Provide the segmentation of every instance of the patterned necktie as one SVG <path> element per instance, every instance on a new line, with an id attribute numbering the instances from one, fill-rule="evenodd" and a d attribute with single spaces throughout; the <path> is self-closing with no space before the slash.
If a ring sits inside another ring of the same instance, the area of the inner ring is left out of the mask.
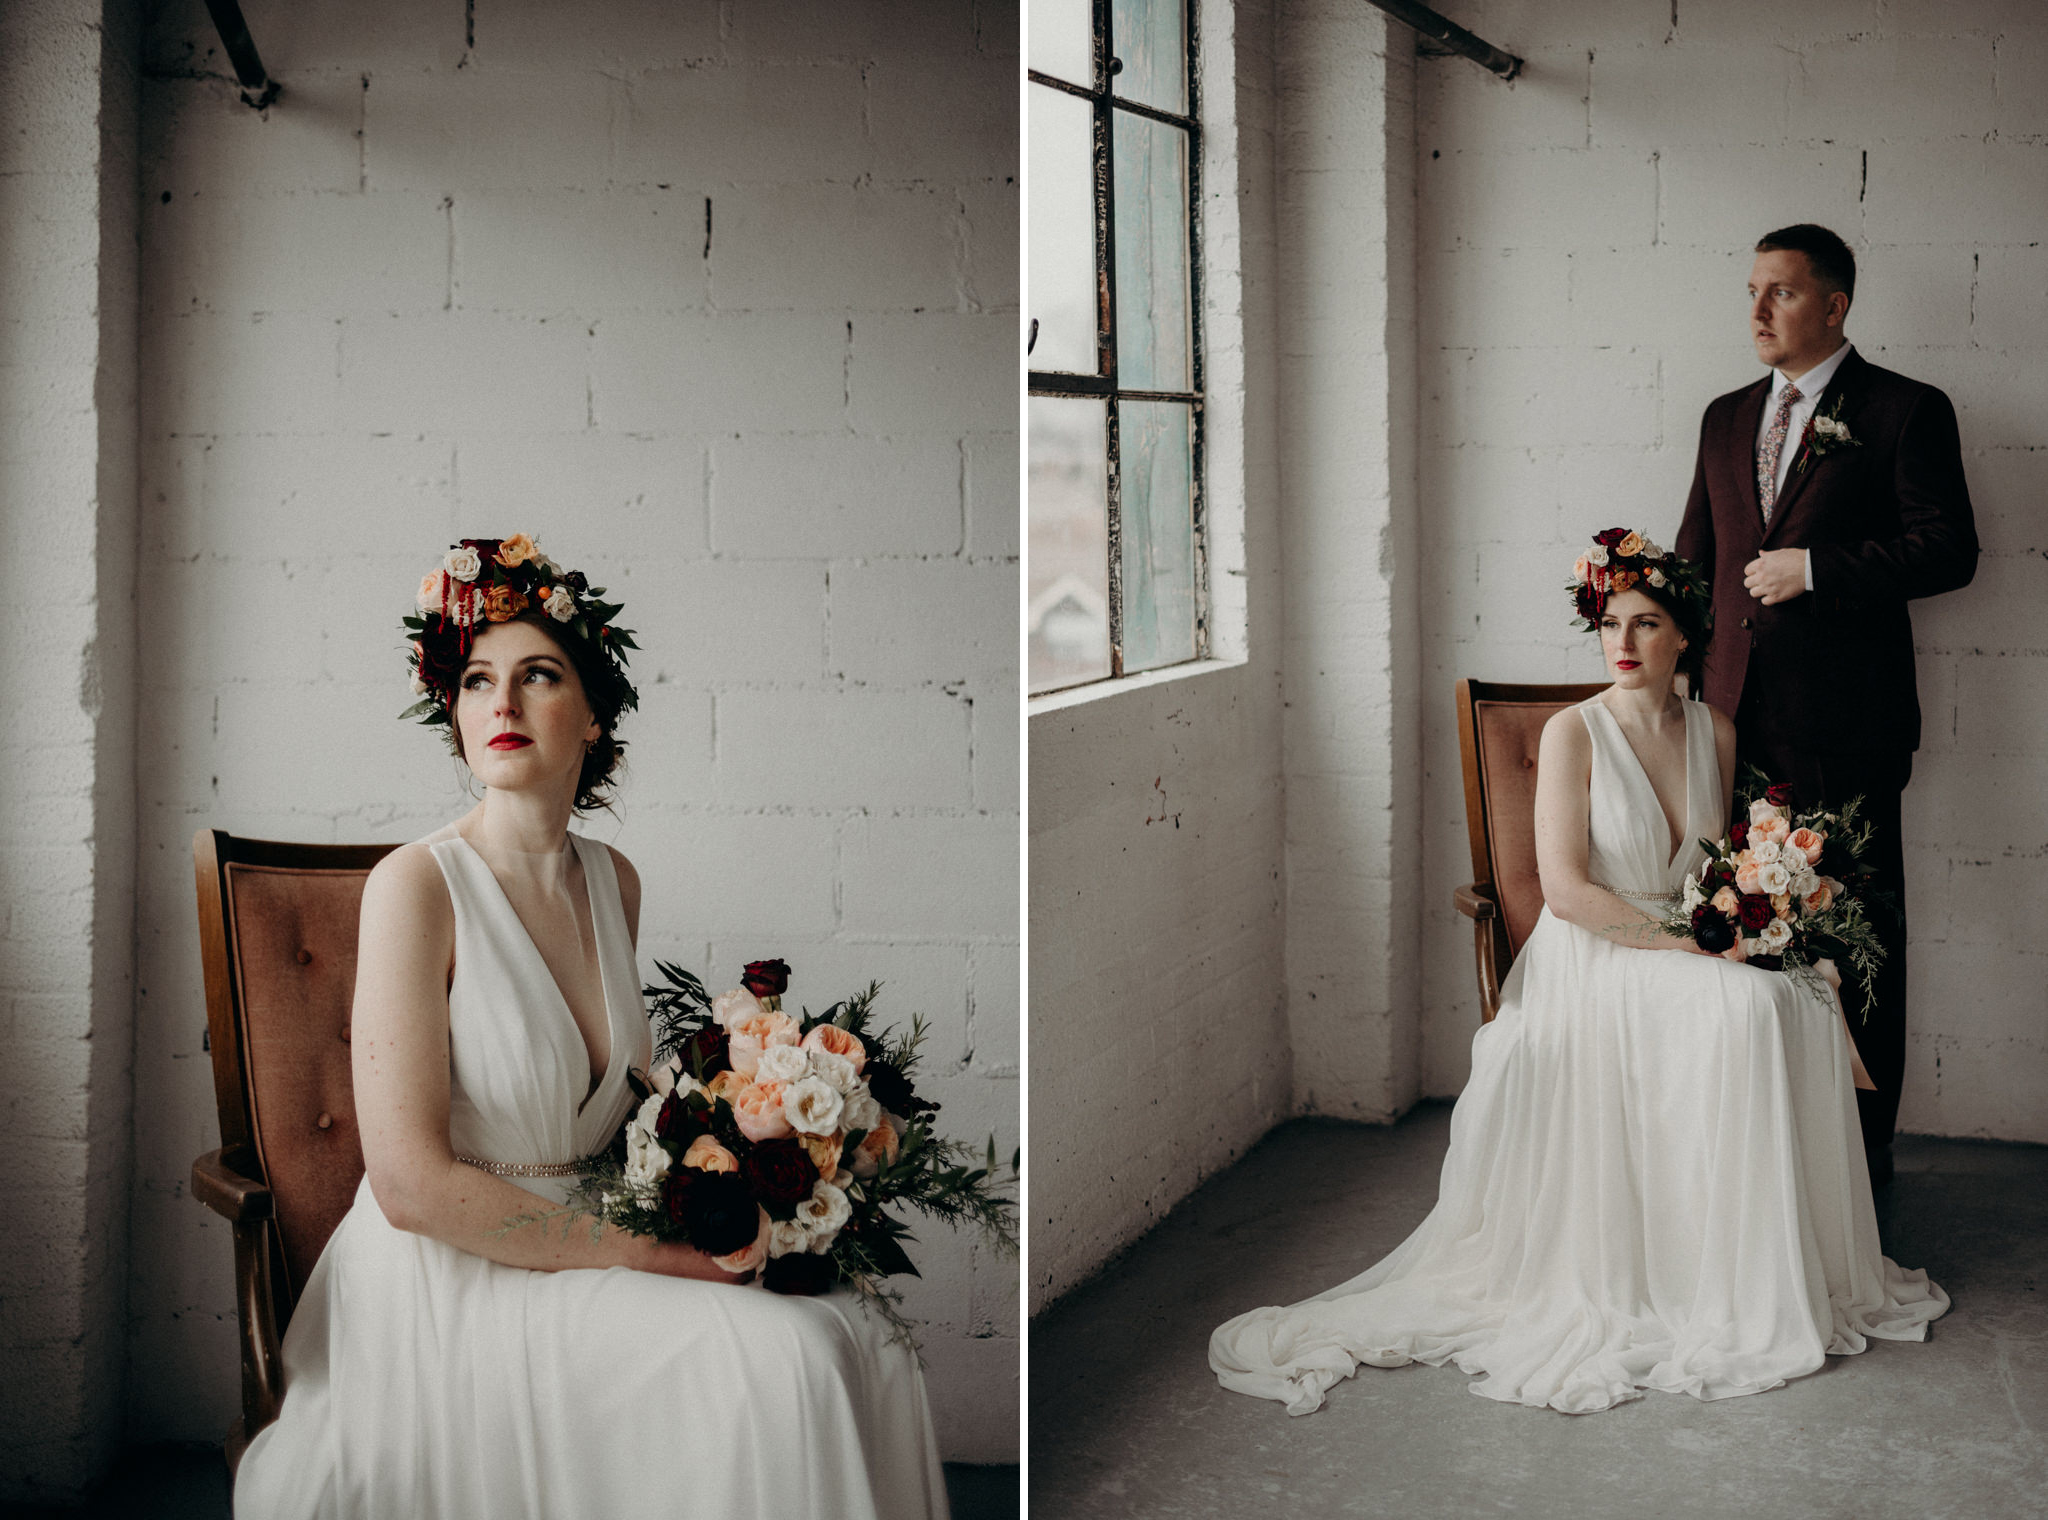
<path id="1" fill-rule="evenodd" d="M 1788 430 L 1790 414 L 1793 407 L 1803 396 L 1796 386 L 1788 383 L 1782 392 L 1778 406 L 1757 456 L 1757 476 L 1759 499 L 1765 524 L 1769 524 L 1776 496 L 1778 466 L 1782 449 Z"/>

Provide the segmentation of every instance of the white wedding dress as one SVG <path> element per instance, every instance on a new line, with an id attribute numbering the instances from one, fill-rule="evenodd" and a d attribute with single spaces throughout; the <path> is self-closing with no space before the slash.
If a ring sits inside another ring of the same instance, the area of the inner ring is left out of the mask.
<path id="1" fill-rule="evenodd" d="M 1857 1120 L 1846 1031 L 1836 1008 L 1782 974 L 1701 956 L 1623 947 L 1545 911 L 1503 983 L 1498 1017 L 1475 1034 L 1470 1079 L 1455 1106 L 1437 1206 L 1402 1245 L 1357 1277 L 1294 1307 L 1253 1309 L 1213 1332 L 1210 1361 L 1223 1386 L 1310 1413 L 1358 1364 L 1455 1363 L 1487 1398 L 1580 1413 L 1603 1410 L 1652 1388 L 1710 1399 L 1760 1392 L 1820 1368 L 1825 1355 L 1864 1351 L 1869 1337 L 1918 1341 L 1949 1303 L 1940 1287 L 1882 1256 Z M 1623 894 L 1647 897 L 1675 890 L 1704 857 L 1695 841 L 1667 861 L 1668 825 L 1653 788 L 1611 713 L 1597 697 L 1578 709 L 1591 735 L 1590 876 Z M 1688 702 L 1685 840 L 1722 835 L 1722 795 L 1711 711 Z"/>
<path id="2" fill-rule="evenodd" d="M 283 1342 L 285 1393 L 280 1417 L 251 1441 L 236 1476 L 237 1519 L 360 1517 L 364 1520 L 515 1520 L 519 1517 L 746 1517 L 750 1520 L 919 1520 L 947 1515 L 943 1481 L 917 1358 L 843 1290 L 812 1299 L 618 1269 L 545 1272 L 509 1267 L 388 1224 L 365 1180 L 310 1276 Z M 454 905 L 457 950 L 450 993 L 451 1139 L 457 1153 L 508 1163 L 552 1163 L 604 1149 L 633 1103 L 625 1071 L 648 1065 L 652 1045 L 614 868 L 605 845 L 572 835 L 585 875 L 610 1025 L 611 1065 L 587 1100 L 589 1061 L 583 1038 L 546 965 L 484 860 L 460 837 L 430 839 Z M 566 1196 L 558 1181 L 514 1178 L 547 1205 Z"/>

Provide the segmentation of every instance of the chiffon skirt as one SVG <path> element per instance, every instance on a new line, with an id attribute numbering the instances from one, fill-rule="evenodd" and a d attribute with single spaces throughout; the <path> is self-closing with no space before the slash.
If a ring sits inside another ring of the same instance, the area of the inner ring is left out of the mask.
<path id="1" fill-rule="evenodd" d="M 1882 1256 L 1855 1108 L 1847 1041 L 1837 1010 L 1781 974 L 1693 955 L 1624 948 L 1545 913 L 1504 984 L 1500 1015 L 1475 1035 L 1470 1081 L 1455 1107 L 1437 1207 L 1400 1247 L 1357 1277 L 1299 1305 L 1254 1309 L 1213 1332 L 1210 1361 L 1224 1386 L 1310 1413 L 1357 1365 L 1456 1364 L 1484 1397 L 1578 1413 L 1599 1411 L 1653 1388 L 1711 1400 L 1762 1391 L 1820 1368 L 1824 1355 L 1862 1352 L 1871 1338 L 1920 1340 L 1949 1303 L 1940 1286 Z"/>

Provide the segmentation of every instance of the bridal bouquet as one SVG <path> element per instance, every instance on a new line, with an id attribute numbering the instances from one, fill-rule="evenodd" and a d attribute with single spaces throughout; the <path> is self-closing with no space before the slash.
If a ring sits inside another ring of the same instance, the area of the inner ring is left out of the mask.
<path id="1" fill-rule="evenodd" d="M 782 1009 L 790 969 L 780 959 L 748 963 L 742 987 L 711 998 L 698 978 L 679 967 L 656 961 L 669 986 L 646 988 L 658 1033 L 653 1071 L 634 1086 L 643 1098 L 612 1147 L 572 1190 L 570 1212 L 663 1240 L 688 1242 L 734 1273 L 759 1268 L 764 1286 L 781 1293 L 819 1293 L 843 1281 L 877 1307 L 906 1339 L 910 1330 L 883 1278 L 917 1271 L 904 1247 L 910 1228 L 889 1209 L 899 1204 L 952 1224 L 973 1223 L 1004 1249 L 1016 1250 L 1015 1203 L 1001 1194 L 993 1138 L 983 1158 L 932 1132 L 938 1104 L 916 1094 L 914 1077 L 925 1026 L 915 1017 L 907 1033 L 871 1025 L 878 983 L 816 1015 Z"/>
<path id="2" fill-rule="evenodd" d="M 1872 1003 L 1872 976 L 1885 955 L 1869 917 L 1870 907 L 1887 900 L 1867 887 L 1871 869 L 1864 864 L 1872 826 L 1857 821 L 1860 798 L 1835 811 L 1795 810 L 1790 786 L 1770 783 L 1751 766 L 1741 804 L 1745 814 L 1718 844 L 1702 840 L 1708 857 L 1678 895 L 1663 922 L 1665 932 L 1694 941 L 1701 950 L 1834 985 L 1837 961 L 1847 964 L 1863 984 L 1865 1017 Z"/>

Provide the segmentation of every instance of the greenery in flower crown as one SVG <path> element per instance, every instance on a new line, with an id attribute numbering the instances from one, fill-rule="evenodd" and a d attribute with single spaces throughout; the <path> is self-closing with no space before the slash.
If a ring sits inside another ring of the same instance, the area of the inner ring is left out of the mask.
<path id="1" fill-rule="evenodd" d="M 548 619 L 556 634 L 594 657 L 577 662 L 592 709 L 609 721 L 638 706 L 638 694 L 625 673 L 629 651 L 638 647 L 630 631 L 612 622 L 623 605 L 604 601 L 605 588 L 591 586 L 583 572 L 566 570 L 542 552 L 534 539 L 523 533 L 502 539 L 465 538 L 449 549 L 441 566 L 424 576 L 416 597 L 417 615 L 402 619 L 410 638 L 413 691 L 420 700 L 399 716 L 430 726 L 451 726 L 458 685 L 479 625 L 506 622 L 523 615 Z"/>
<path id="2" fill-rule="evenodd" d="M 1712 628 L 1712 605 L 1707 579 L 1698 566 L 1665 550 L 1634 530 L 1617 527 L 1595 533 L 1592 547 L 1580 555 L 1566 589 L 1573 594 L 1577 615 L 1573 626 L 1595 633 L 1609 595 L 1638 588 L 1665 593 L 1689 607 L 1702 631 Z"/>

